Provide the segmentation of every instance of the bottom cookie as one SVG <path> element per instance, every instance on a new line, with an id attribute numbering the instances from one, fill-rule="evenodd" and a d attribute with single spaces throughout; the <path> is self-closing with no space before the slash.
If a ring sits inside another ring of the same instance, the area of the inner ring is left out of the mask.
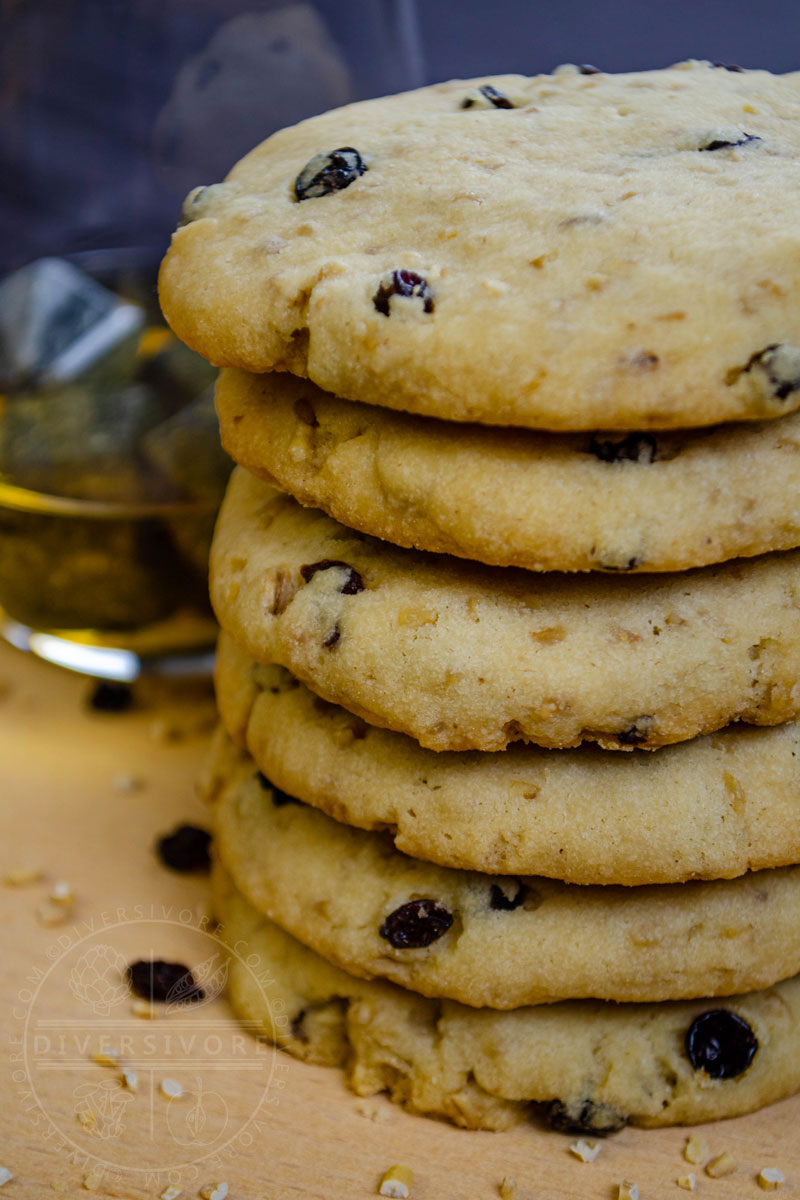
<path id="1" fill-rule="evenodd" d="M 540 1114 L 557 1130 L 597 1135 L 612 1133 L 628 1123 L 645 1126 L 694 1123 L 745 1114 L 800 1090 L 800 976 L 771 988 L 724 1000 L 633 1004 L 579 1001 L 505 1011 L 468 1008 L 456 1002 L 426 999 L 390 983 L 355 979 L 295 941 L 249 905 L 218 866 L 213 883 L 215 904 L 225 942 L 236 949 L 230 960 L 229 987 L 233 1008 L 242 1019 L 256 1023 L 270 1039 L 302 1060 L 345 1067 L 351 1088 L 362 1096 L 388 1090 L 391 1098 L 413 1112 L 448 1118 L 464 1127 L 501 1130 Z"/>

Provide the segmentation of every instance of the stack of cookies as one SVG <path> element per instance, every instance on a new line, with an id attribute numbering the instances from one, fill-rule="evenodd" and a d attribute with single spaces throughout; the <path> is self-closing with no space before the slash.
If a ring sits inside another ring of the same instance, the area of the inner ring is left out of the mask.
<path id="1" fill-rule="evenodd" d="M 224 183 L 193 191 L 161 272 L 161 303 L 176 333 L 223 369 L 216 394 L 224 445 L 238 462 L 219 520 L 211 564 L 212 597 L 222 629 L 217 674 L 220 734 L 215 777 L 216 903 L 228 938 L 256 954 L 275 981 L 265 993 L 239 957 L 231 958 L 233 1005 L 299 1057 L 346 1066 L 352 1086 L 473 1127 L 504 1128 L 538 1108 L 556 1128 L 603 1134 L 624 1125 L 690 1122 L 745 1112 L 800 1088 L 800 882 L 800 464 L 800 223 L 787 199 L 800 186 L 800 79 L 691 61 L 662 71 L 615 76 L 570 66 L 547 76 L 457 82 L 337 110 L 275 135 L 243 160 Z"/>

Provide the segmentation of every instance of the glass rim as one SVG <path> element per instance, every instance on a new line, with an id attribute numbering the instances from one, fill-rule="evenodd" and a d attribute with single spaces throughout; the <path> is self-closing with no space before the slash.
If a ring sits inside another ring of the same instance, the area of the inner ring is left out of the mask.
<path id="1" fill-rule="evenodd" d="M 68 516 L 101 519 L 137 519 L 211 514 L 218 508 L 219 500 L 168 500 L 155 502 L 114 500 L 94 500 L 61 496 L 24 487 L 12 482 L 0 473 L 0 507 L 22 512 L 55 516 Z"/>

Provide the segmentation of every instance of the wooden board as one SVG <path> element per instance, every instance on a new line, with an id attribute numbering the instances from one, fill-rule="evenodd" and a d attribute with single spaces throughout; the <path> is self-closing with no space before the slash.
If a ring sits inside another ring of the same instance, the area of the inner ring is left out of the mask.
<path id="1" fill-rule="evenodd" d="M 154 838 L 184 820 L 204 823 L 207 817 L 194 789 L 214 712 L 209 694 L 196 687 L 142 685 L 137 709 L 125 714 L 96 714 L 85 709 L 90 682 L 0 646 L 0 759 L 4 823 L 0 874 L 27 864 L 41 869 L 47 878 L 25 887 L 0 887 L 3 910 L 2 1023 L 12 1051 L 0 1064 L 1 1161 L 16 1177 L 2 1189 L 3 1200 L 47 1196 L 54 1185 L 83 1196 L 83 1177 L 95 1173 L 99 1196 L 157 1197 L 171 1179 L 189 1197 L 205 1184 L 226 1180 L 232 1200 L 369 1197 L 387 1167 L 400 1161 L 415 1171 L 412 1200 L 478 1200 L 496 1197 L 503 1176 L 516 1178 L 519 1200 L 611 1200 L 623 1178 L 638 1183 L 641 1200 L 677 1197 L 676 1176 L 695 1169 L 698 1193 L 738 1199 L 762 1194 L 754 1179 L 761 1166 L 778 1165 L 788 1180 L 779 1195 L 800 1198 L 800 1097 L 758 1114 L 702 1128 L 714 1153 L 729 1150 L 740 1164 L 737 1174 L 716 1181 L 682 1161 L 686 1130 L 640 1131 L 630 1129 L 605 1142 L 595 1163 L 583 1165 L 568 1154 L 570 1138 L 530 1125 L 502 1134 L 468 1132 L 406 1114 L 380 1097 L 364 1103 L 347 1092 L 339 1072 L 302 1065 L 240 1033 L 222 998 L 148 1021 L 134 1016 L 118 991 L 91 999 L 88 950 L 102 948 L 100 982 L 115 983 L 108 956 L 149 956 L 214 965 L 217 943 L 202 925 L 206 886 L 204 877 L 176 875 L 160 866 L 152 850 Z M 69 881 L 77 897 L 70 922 L 45 928 L 35 912 L 57 880 Z M 126 1062 L 140 1074 L 135 1096 L 119 1087 L 116 1070 L 91 1062 L 90 1052 L 102 1045 L 127 1046 Z M 184 1097 L 168 1101 L 157 1086 L 168 1075 L 183 1083 Z M 124 774 L 141 780 L 139 790 L 119 790 Z"/>

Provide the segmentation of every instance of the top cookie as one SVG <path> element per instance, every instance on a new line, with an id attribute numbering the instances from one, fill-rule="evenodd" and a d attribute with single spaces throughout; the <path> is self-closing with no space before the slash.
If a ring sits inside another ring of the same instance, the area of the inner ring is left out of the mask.
<path id="1" fill-rule="evenodd" d="M 693 61 L 663 70 L 612 76 L 564 67 L 551 75 L 456 82 L 337 109 L 275 134 L 236 165 L 225 183 L 191 192 L 160 276 L 165 316 L 180 337 L 215 363 L 257 372 L 278 369 L 304 375 L 339 396 L 454 420 L 566 430 L 688 427 L 782 415 L 800 406 L 800 213 L 788 200 L 800 187 L 800 73 L 777 77 L 762 71 L 733 72 Z"/>

